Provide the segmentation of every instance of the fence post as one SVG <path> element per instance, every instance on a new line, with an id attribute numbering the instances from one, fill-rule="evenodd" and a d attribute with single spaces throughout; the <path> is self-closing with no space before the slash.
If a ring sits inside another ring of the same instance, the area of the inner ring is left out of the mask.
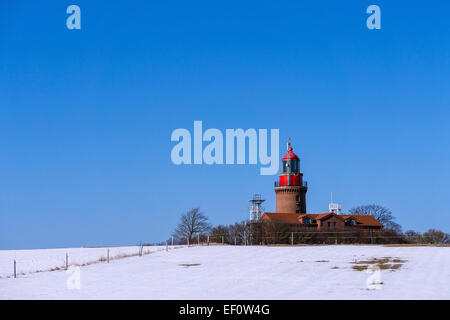
<path id="1" fill-rule="evenodd" d="M 236 247 L 237 243 L 237 238 L 235 236 L 235 238 L 234 241 L 235 239 L 234 244 Z"/>
<path id="2" fill-rule="evenodd" d="M 173 248 L 174 242 L 174 238 L 172 235 L 171 240 L 171 244 Z"/>
<path id="3" fill-rule="evenodd" d="M 291 232 L 291 244 L 293 247 L 294 243 L 293 232 Z"/>
<path id="4" fill-rule="evenodd" d="M 16 278 L 16 261 L 14 258 L 14 278 Z"/>
<path id="5" fill-rule="evenodd" d="M 168 243 L 166 239 L 166 251 L 168 251 Z"/>
<path id="6" fill-rule="evenodd" d="M 109 248 L 107 248 L 107 262 L 108 264 L 110 259 L 109 258 Z"/>
<path id="7" fill-rule="evenodd" d="M 197 241 L 198 239 L 198 247 L 200 244 L 200 234 L 198 234 L 197 239 L 198 237 Z"/>
<path id="8" fill-rule="evenodd" d="M 209 247 L 210 241 L 210 237 L 208 234 L 207 239 L 207 244 Z"/>
<path id="9" fill-rule="evenodd" d="M 68 269 L 68 253 L 66 253 L 65 266 L 66 269 Z"/>
<path id="10" fill-rule="evenodd" d="M 187 237 L 187 245 L 189 248 L 189 237 Z"/>
<path id="11" fill-rule="evenodd" d="M 222 245 L 224 245 L 224 236 L 222 236 Z"/>

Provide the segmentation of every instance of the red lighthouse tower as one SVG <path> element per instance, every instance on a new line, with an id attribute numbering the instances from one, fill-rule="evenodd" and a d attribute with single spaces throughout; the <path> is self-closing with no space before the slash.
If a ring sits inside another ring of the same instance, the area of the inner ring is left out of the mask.
<path id="1" fill-rule="evenodd" d="M 306 181 L 303 181 L 303 175 L 300 171 L 300 159 L 293 151 L 290 138 L 289 137 L 287 147 L 287 153 L 282 159 L 282 170 L 279 176 L 279 182 L 275 182 L 276 204 L 276 213 L 306 213 L 306 199 L 307 185 Z"/>

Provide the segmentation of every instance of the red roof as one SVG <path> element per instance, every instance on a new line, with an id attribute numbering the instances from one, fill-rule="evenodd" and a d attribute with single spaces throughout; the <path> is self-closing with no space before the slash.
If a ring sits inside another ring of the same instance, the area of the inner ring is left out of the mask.
<path id="1" fill-rule="evenodd" d="M 378 221 L 372 216 L 364 215 L 347 215 L 331 213 L 331 212 L 319 214 L 306 214 L 284 213 L 269 213 L 267 212 L 263 214 L 262 218 L 267 218 L 270 220 L 283 223 L 296 224 L 300 224 L 303 217 L 308 217 L 313 220 L 323 220 L 331 216 L 336 216 L 336 217 L 345 221 L 350 220 L 348 219 L 353 218 L 357 225 L 361 226 L 376 227 L 382 227 L 382 224 Z"/>
<path id="2" fill-rule="evenodd" d="M 346 220 L 353 218 L 356 222 L 358 225 L 369 226 L 373 226 L 382 227 L 383 225 L 371 215 L 338 215 L 340 216 Z"/>
<path id="3" fill-rule="evenodd" d="M 344 215 L 340 215 L 330 212 L 326 212 L 328 213 L 316 214 L 301 214 L 302 217 L 308 217 L 314 220 L 323 220 L 332 216 L 335 216 L 341 220 L 343 221 L 347 220 L 342 216 Z"/>
<path id="4" fill-rule="evenodd" d="M 299 158 L 292 150 L 294 149 L 291 147 L 289 147 L 289 150 L 286 154 L 282 159 L 283 160 L 281 161 L 290 159 L 293 160 L 299 160 Z"/>

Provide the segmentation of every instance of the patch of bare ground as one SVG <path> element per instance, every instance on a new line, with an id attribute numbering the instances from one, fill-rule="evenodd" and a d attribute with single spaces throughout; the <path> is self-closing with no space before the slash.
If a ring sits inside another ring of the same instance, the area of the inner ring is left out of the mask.
<path id="1" fill-rule="evenodd" d="M 57 271 L 63 269 L 63 267 L 56 267 L 49 269 L 49 271 Z"/>
<path id="2" fill-rule="evenodd" d="M 352 266 L 352 269 L 357 270 L 355 271 L 360 271 L 367 270 L 368 266 L 369 265 L 354 265 L 356 266 Z"/>
<path id="3" fill-rule="evenodd" d="M 374 282 L 370 284 L 372 285 L 382 285 L 385 283 L 381 281 L 379 282 Z M 371 288 L 367 288 L 367 290 L 371 290 Z"/>
<path id="4" fill-rule="evenodd" d="M 398 258 L 385 257 L 381 258 L 373 258 L 369 260 L 365 260 L 355 261 L 351 262 L 353 263 L 352 269 L 356 271 L 364 271 L 364 270 L 377 268 L 380 270 L 389 270 L 394 271 L 400 269 L 407 260 L 405 260 Z"/>
<path id="5" fill-rule="evenodd" d="M 396 270 L 400 268 L 402 268 L 400 267 L 404 264 L 393 264 L 391 268 L 391 270 Z"/>
<path id="6" fill-rule="evenodd" d="M 181 266 L 186 267 L 197 266 L 201 265 L 198 263 L 194 263 L 192 264 L 178 264 Z"/>
<path id="7" fill-rule="evenodd" d="M 317 260 L 314 262 L 329 262 L 329 260 Z"/>

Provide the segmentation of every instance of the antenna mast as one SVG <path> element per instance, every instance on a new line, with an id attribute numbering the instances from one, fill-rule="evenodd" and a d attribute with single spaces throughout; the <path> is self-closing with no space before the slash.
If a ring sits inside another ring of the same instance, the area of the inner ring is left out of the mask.
<path id="1" fill-rule="evenodd" d="M 333 200 L 333 194 L 331 191 L 331 202 L 329 204 L 329 212 L 331 212 L 336 214 L 340 214 L 341 212 L 341 204 L 339 203 L 334 203 Z"/>

